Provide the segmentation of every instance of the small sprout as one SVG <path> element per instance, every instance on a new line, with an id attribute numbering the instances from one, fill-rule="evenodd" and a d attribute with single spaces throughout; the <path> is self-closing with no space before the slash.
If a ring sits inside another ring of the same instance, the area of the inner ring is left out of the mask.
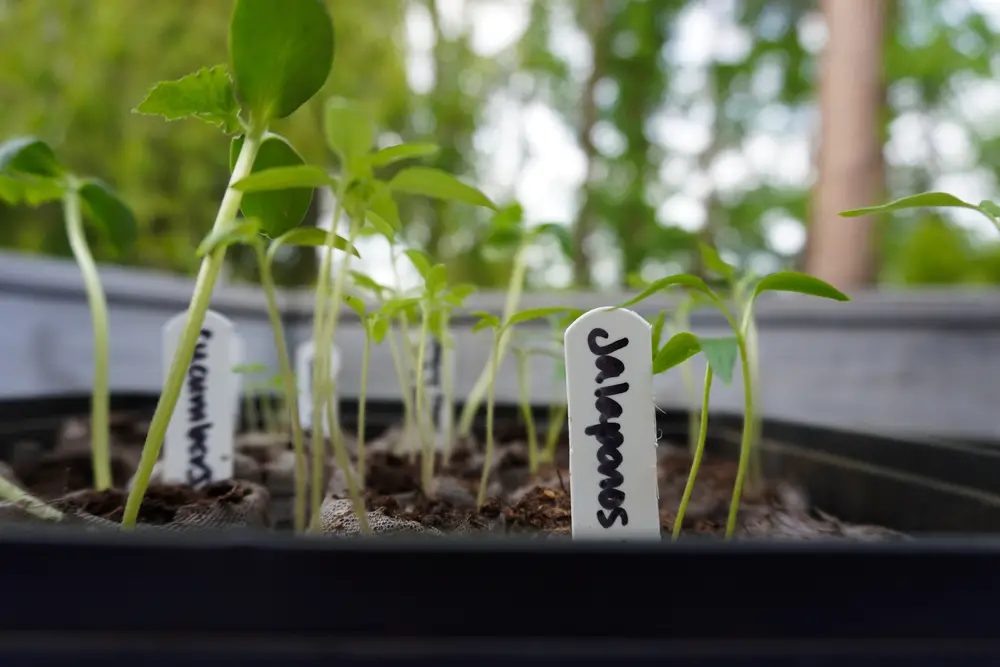
<path id="1" fill-rule="evenodd" d="M 235 134 L 241 130 L 240 108 L 228 69 L 224 64 L 208 68 L 204 67 L 177 80 L 160 82 L 151 89 L 144 100 L 134 109 L 135 113 L 161 116 L 169 121 L 192 117 L 198 118 L 215 126 L 228 134 Z"/>

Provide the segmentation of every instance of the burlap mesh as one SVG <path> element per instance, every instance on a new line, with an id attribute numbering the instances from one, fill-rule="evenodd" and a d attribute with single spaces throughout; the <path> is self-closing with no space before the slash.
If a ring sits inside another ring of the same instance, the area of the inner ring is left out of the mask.
<path id="1" fill-rule="evenodd" d="M 341 536 L 357 536 L 361 534 L 360 524 L 349 499 L 341 499 L 327 498 L 322 505 L 319 523 L 320 530 L 323 534 Z M 413 533 L 431 535 L 443 535 L 437 529 L 424 526 L 418 522 L 395 518 L 385 515 L 381 509 L 367 512 L 367 519 L 373 535 L 384 535 L 406 533 Z"/>

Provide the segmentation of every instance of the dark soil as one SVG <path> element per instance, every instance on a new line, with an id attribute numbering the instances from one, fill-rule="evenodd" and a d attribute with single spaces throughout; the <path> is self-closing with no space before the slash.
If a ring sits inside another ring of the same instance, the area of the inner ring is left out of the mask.
<path id="1" fill-rule="evenodd" d="M 156 525 L 166 525 L 172 523 L 182 508 L 212 507 L 221 504 L 238 504 L 249 494 L 248 489 L 238 487 L 229 481 L 221 481 L 206 486 L 198 491 L 179 485 L 150 485 L 140 507 L 138 522 Z M 128 493 L 118 489 L 100 491 L 84 489 L 53 502 L 54 506 L 61 511 L 78 511 L 116 522 L 122 521 Z"/>

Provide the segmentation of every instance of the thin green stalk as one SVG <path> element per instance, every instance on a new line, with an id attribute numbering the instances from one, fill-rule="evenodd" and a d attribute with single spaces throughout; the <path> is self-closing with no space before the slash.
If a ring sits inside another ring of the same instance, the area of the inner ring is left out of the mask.
<path id="1" fill-rule="evenodd" d="M 441 341 L 442 369 L 443 376 L 442 383 L 444 413 L 443 418 L 443 465 L 448 466 L 454 447 L 454 420 L 453 416 L 454 404 L 454 360 L 448 321 L 450 313 L 446 309 L 443 314 L 443 322 L 442 327 L 445 339 Z"/>
<path id="2" fill-rule="evenodd" d="M 490 382 L 488 386 L 485 458 L 483 465 L 481 481 L 477 496 L 477 511 L 485 504 L 487 488 L 493 454 L 494 424 L 494 406 L 495 380 L 497 369 L 498 348 L 500 343 L 500 336 L 494 331 L 490 370 Z"/>
<path id="3" fill-rule="evenodd" d="M 405 394 L 411 402 L 411 414 L 410 419 L 406 424 L 406 441 L 409 448 L 408 455 L 411 462 L 416 460 L 416 440 L 414 440 L 412 430 L 417 430 L 419 438 L 420 420 L 419 412 L 421 408 L 415 397 L 415 386 L 420 380 L 419 374 L 421 370 L 416 368 L 408 318 L 404 312 L 400 312 L 398 316 L 400 331 L 403 367 L 406 375 L 406 383 Z"/>
<path id="4" fill-rule="evenodd" d="M 294 516 L 295 532 L 302 532 L 306 526 L 306 468 L 304 439 L 299 412 L 297 388 L 283 323 L 276 296 L 276 288 L 271 267 L 272 258 L 265 252 L 262 241 L 253 244 L 260 270 L 260 279 L 265 296 L 267 310 L 279 359 L 279 366 L 288 417 L 291 425 L 296 474 L 296 486 Z"/>
<path id="5" fill-rule="evenodd" d="M 467 438 L 471 433 L 473 422 L 482 401 L 483 395 L 492 381 L 490 369 L 494 366 L 499 366 L 503 359 L 512 331 L 508 330 L 503 333 L 499 345 L 495 347 L 500 358 L 494 363 L 493 359 L 489 360 L 478 378 L 463 407 L 458 426 L 458 435 Z M 519 305 L 524 285 L 527 268 L 527 245 L 522 245 L 515 256 L 511 273 L 502 319 L 506 321 L 515 313 Z"/>
<path id="6" fill-rule="evenodd" d="M 370 535 L 371 531 L 363 498 L 356 479 L 350 468 L 350 464 L 343 440 L 343 434 L 337 422 L 337 413 L 332 392 L 328 393 L 326 399 L 326 410 L 327 422 L 332 435 L 334 454 L 338 466 L 344 473 L 347 482 L 348 494 L 359 523 L 362 534 Z"/>
<path id="7" fill-rule="evenodd" d="M 549 422 L 547 429 L 546 440 L 543 458 L 547 462 L 554 462 L 556 451 L 561 433 L 566 420 L 568 405 L 564 402 L 552 408 L 550 413 Z"/>
<path id="8" fill-rule="evenodd" d="M 71 183 L 63 198 L 64 215 L 71 249 L 81 272 L 90 310 L 94 341 L 93 356 L 94 360 L 91 402 L 91 449 L 94 485 L 97 490 L 105 490 L 112 486 L 110 455 L 109 430 L 110 393 L 109 384 L 109 329 L 107 305 L 97 268 L 86 241 L 81 211 L 80 196 L 75 183 Z"/>
<path id="9" fill-rule="evenodd" d="M 264 425 L 265 433 L 278 433 L 278 421 L 273 400 L 273 396 L 270 391 L 264 391 L 258 396 L 261 403 L 261 414 Z"/>
<path id="10" fill-rule="evenodd" d="M 434 466 L 432 439 L 428 433 L 432 428 L 433 422 L 427 425 L 427 409 L 425 398 L 425 386 L 423 371 L 426 360 L 426 350 L 429 333 L 429 314 L 427 305 L 422 303 L 422 314 L 419 334 L 416 366 L 418 370 L 415 395 L 417 426 L 422 451 L 421 470 L 421 484 L 425 495 L 430 497 L 432 493 L 433 470 Z"/>
<path id="11" fill-rule="evenodd" d="M 27 512 L 40 519 L 58 522 L 64 517 L 62 513 L 3 477 L 0 477 L 0 499 L 15 504 Z"/>
<path id="12" fill-rule="evenodd" d="M 358 472 L 362 489 L 366 488 L 366 451 L 365 442 L 366 420 L 366 400 L 371 348 L 371 331 L 366 323 L 365 342 L 363 351 L 357 419 L 358 423 L 357 432 L 357 452 Z"/>
<path id="13" fill-rule="evenodd" d="M 202 262 L 188 311 L 188 317 L 181 335 L 143 447 L 141 458 L 127 502 L 122 521 L 122 527 L 128 529 L 134 528 L 142 500 L 147 489 L 154 465 L 159 457 L 164 437 L 181 392 L 217 279 L 224 263 L 227 246 L 221 245 L 209 253 Z M 232 184 L 249 175 L 260 145 L 265 128 L 257 127 L 247 133 L 213 226 L 213 230 L 224 229 L 233 223 L 240 208 L 243 193 L 232 188 Z"/>
<path id="14" fill-rule="evenodd" d="M 519 389 L 519 399 L 520 408 L 525 425 L 528 444 L 529 472 L 533 475 L 537 474 L 539 466 L 539 451 L 536 427 L 529 396 L 530 358 L 527 353 L 515 350 L 517 358 L 517 369 Z"/>
<path id="15" fill-rule="evenodd" d="M 409 390 L 409 384 L 406 373 L 404 364 L 396 342 L 393 330 L 390 328 L 386 336 L 389 342 L 390 350 L 397 376 L 399 381 L 404 408 L 404 436 L 410 432 L 410 427 L 413 417 L 413 412 L 412 403 Z"/>
<path id="16" fill-rule="evenodd" d="M 706 364 L 706 368 L 699 429 L 698 427 L 696 446 L 693 454 L 692 463 L 687 483 L 684 490 L 677 514 L 672 534 L 672 540 L 676 541 L 680 535 L 684 517 L 692 494 L 695 482 L 703 456 L 707 433 L 708 413 L 709 398 L 713 375 L 711 366 Z"/>
<path id="17" fill-rule="evenodd" d="M 753 413 L 754 408 L 752 379 L 744 337 L 737 328 L 737 340 L 740 356 L 744 388 L 744 418 L 737 474 L 727 522 L 726 539 L 731 539 L 735 531 L 738 511 L 751 452 L 753 432 Z"/>

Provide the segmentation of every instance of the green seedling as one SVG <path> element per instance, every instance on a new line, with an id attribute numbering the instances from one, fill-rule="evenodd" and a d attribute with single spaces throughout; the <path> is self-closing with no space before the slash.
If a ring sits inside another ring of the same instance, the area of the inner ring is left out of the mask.
<path id="1" fill-rule="evenodd" d="M 704 295 L 721 311 L 734 332 L 740 359 L 744 394 L 744 423 L 741 440 L 738 468 L 726 529 L 726 538 L 731 538 L 735 530 L 737 514 L 750 457 L 750 445 L 753 435 L 752 417 L 755 407 L 751 370 L 744 326 L 737 320 L 723 301 L 701 278 L 688 274 L 679 274 L 657 280 L 635 297 L 614 308 L 624 308 L 634 305 L 666 289 L 681 287 L 699 292 Z M 764 292 L 773 291 L 792 292 L 840 301 L 850 301 L 848 297 L 820 279 L 798 272 L 779 272 L 764 277 L 755 283 L 748 299 L 744 314 L 744 321 L 749 317 L 756 299 Z"/>
<path id="2" fill-rule="evenodd" d="M 367 385 L 368 378 L 372 343 L 381 344 L 385 338 L 389 328 L 390 320 L 384 317 L 378 312 L 369 312 L 365 304 L 361 299 L 351 296 L 345 296 L 345 303 L 357 313 L 363 326 L 365 334 L 365 341 L 363 353 L 357 416 L 358 429 L 357 436 L 357 457 L 358 471 L 361 487 L 365 488 L 366 470 L 366 461 L 365 438 Z"/>
<path id="3" fill-rule="evenodd" d="M 90 310 L 94 345 L 93 383 L 91 397 L 91 445 L 94 487 L 98 490 L 109 489 L 112 484 L 109 438 L 110 389 L 109 384 L 109 325 L 106 299 L 97 268 L 87 242 L 84 224 L 85 219 L 120 252 L 133 243 L 138 232 L 134 215 L 109 186 L 97 179 L 79 177 L 68 171 L 58 160 L 53 150 L 41 140 L 31 137 L 22 137 L 0 143 L 0 200 L 9 204 L 26 204 L 34 206 L 61 200 L 70 247 L 81 272 Z"/>
<path id="4" fill-rule="evenodd" d="M 493 333 L 487 391 L 486 446 L 481 481 L 477 496 L 477 509 L 482 507 L 485 502 L 488 482 L 493 454 L 494 407 L 495 382 L 499 364 L 499 347 L 506 333 L 512 331 L 516 325 L 556 315 L 572 314 L 578 317 L 583 311 L 565 307 L 551 307 L 547 308 L 532 309 L 514 313 L 502 320 L 491 313 L 482 312 L 472 313 L 478 320 L 473 328 L 473 333 L 489 327 Z"/>
<path id="5" fill-rule="evenodd" d="M 530 249 L 538 240 L 547 236 L 556 239 L 564 255 L 572 258 L 572 240 L 569 230 L 563 224 L 547 223 L 526 229 L 523 223 L 523 210 L 515 203 L 498 212 L 492 220 L 490 241 L 493 245 L 514 247 L 513 263 L 502 316 L 507 320 L 517 311 L 523 293 L 527 270 L 527 261 Z M 465 403 L 459 420 L 458 431 L 460 436 L 467 437 L 471 432 L 473 421 L 488 388 L 492 359 L 487 361 Z M 509 341 L 509 331 L 501 340 L 498 348 L 500 357 L 496 365 L 501 364 Z"/>
<path id="6" fill-rule="evenodd" d="M 708 406 L 713 376 L 717 375 L 727 385 L 731 384 L 736 359 L 739 354 L 739 345 L 736 337 L 714 338 L 700 338 L 688 332 L 680 332 L 675 334 L 660 348 L 656 351 L 653 363 L 653 374 L 660 374 L 676 366 L 681 365 L 700 352 L 704 355 L 707 362 L 701 406 L 700 424 L 697 430 L 696 446 L 692 454 L 692 464 L 675 520 L 672 537 L 674 541 L 678 539 L 703 456 L 707 436 Z"/>
<path id="7" fill-rule="evenodd" d="M 856 217 L 873 214 L 889 213 L 903 210 L 925 208 L 958 208 L 976 211 L 985 217 L 1000 231 L 1000 206 L 991 200 L 985 200 L 977 204 L 966 202 L 950 194 L 942 192 L 927 192 L 905 197 L 882 205 L 860 208 L 841 212 L 840 215 L 846 217 Z"/>
<path id="8" fill-rule="evenodd" d="M 237 374 L 243 376 L 243 384 L 244 422 L 248 431 L 255 431 L 261 422 L 261 417 L 257 408 L 257 384 L 249 377 L 270 371 L 266 365 L 258 363 L 246 363 L 233 366 L 232 371 Z"/>
<path id="9" fill-rule="evenodd" d="M 247 197 L 236 185 L 256 172 L 296 162 L 297 154 L 288 142 L 268 132 L 272 122 L 289 116 L 318 93 L 330 74 L 334 52 L 334 34 L 332 20 L 324 2 L 317 0 L 288 0 L 278 3 L 267 0 L 235 0 L 228 34 L 229 64 L 199 70 L 178 80 L 158 83 L 136 109 L 137 113 L 163 116 L 168 120 L 193 117 L 211 123 L 231 137 L 232 174 L 208 238 L 222 236 L 234 226 L 241 206 L 246 217 L 259 219 L 269 237 L 276 238 L 298 225 L 307 209 L 313 193 L 298 181 Z M 122 527 L 133 528 L 189 365 L 212 293 L 226 256 L 226 243 L 210 243 L 201 265 L 184 327 L 144 445 L 141 460 L 125 509 Z"/>

